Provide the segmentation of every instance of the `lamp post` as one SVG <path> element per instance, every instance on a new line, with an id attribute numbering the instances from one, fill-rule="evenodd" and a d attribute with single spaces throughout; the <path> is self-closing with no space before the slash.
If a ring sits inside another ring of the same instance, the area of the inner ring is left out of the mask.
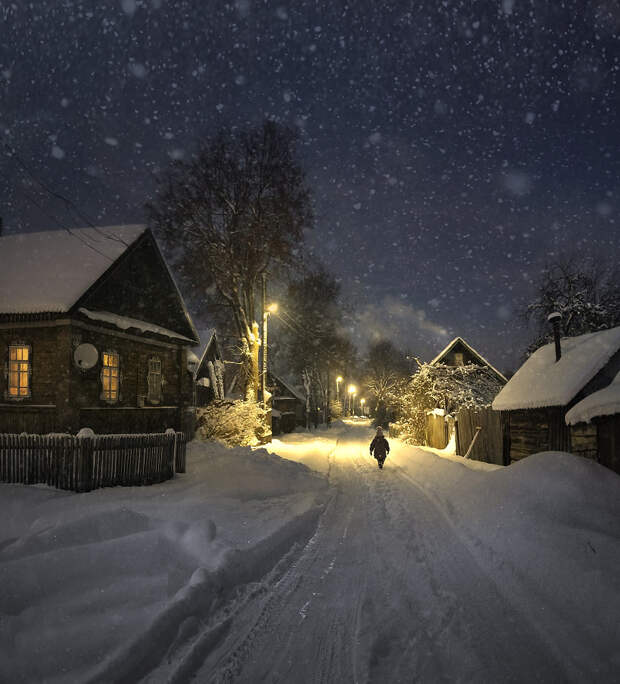
<path id="1" fill-rule="evenodd" d="M 365 414 L 364 410 L 364 406 L 366 402 L 365 398 L 362 398 L 360 399 L 361 411 L 363 417 Z"/>
<path id="2" fill-rule="evenodd" d="M 354 397 L 357 389 L 354 384 L 353 386 L 352 384 L 348 386 L 349 402 L 349 415 L 353 415 L 353 411 Z"/>
<path id="3" fill-rule="evenodd" d="M 336 400 L 338 405 L 340 405 L 340 395 L 339 388 L 340 384 L 343 380 L 342 376 L 338 376 L 336 379 Z"/>
<path id="4" fill-rule="evenodd" d="M 277 312 L 278 307 L 277 303 L 273 303 L 266 307 L 263 313 L 263 354 L 262 358 L 263 362 L 262 375 L 262 382 L 261 384 L 263 409 L 267 409 L 266 393 L 267 373 L 267 365 L 268 347 L 267 343 L 268 337 L 268 320 L 269 314 Z"/>

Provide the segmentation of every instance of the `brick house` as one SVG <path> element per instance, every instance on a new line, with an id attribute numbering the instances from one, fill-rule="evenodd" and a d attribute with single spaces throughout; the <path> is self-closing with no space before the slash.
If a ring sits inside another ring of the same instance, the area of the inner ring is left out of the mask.
<path id="1" fill-rule="evenodd" d="M 3 358 L 3 371 L 0 375 L 0 432 L 74 432 L 88 426 L 98 433 L 160 432 L 169 427 L 191 431 L 192 375 L 187 369 L 188 350 L 200 340 L 179 291 L 150 230 L 138 225 L 107 228 L 88 228 L 15 235 L 0 238 L 0 352 Z"/>

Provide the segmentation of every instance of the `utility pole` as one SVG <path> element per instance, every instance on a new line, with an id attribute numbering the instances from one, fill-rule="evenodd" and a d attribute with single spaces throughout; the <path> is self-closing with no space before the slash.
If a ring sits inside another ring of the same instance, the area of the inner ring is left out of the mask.
<path id="1" fill-rule="evenodd" d="M 262 353 L 262 368 L 261 395 L 263 408 L 266 410 L 267 406 L 266 397 L 267 367 L 267 321 L 268 313 L 266 307 L 266 273 L 262 272 L 262 312 L 263 330 Z"/>

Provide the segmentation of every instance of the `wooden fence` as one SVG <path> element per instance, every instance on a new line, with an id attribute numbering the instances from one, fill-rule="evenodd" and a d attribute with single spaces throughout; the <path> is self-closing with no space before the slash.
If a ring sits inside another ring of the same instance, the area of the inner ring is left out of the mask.
<path id="1" fill-rule="evenodd" d="M 170 432 L 141 435 L 97 435 L 93 437 L 78 437 L 67 435 L 0 434 L 0 481 L 7 483 L 36 484 L 43 483 L 57 488 L 82 492 L 102 487 L 121 485 L 125 486 L 148 485 L 161 482 L 174 477 L 174 472 L 185 472 L 186 437 L 183 433 Z"/>
<path id="2" fill-rule="evenodd" d="M 447 446 L 449 439 L 449 427 L 445 416 L 434 413 L 427 413 L 426 420 L 425 440 L 427 445 L 439 449 L 443 449 Z"/>
<path id="3" fill-rule="evenodd" d="M 456 429 L 456 451 L 458 455 L 464 456 L 469 448 L 476 433 L 478 427 L 482 428 L 468 457 L 472 459 L 489 463 L 504 465 L 502 428 L 501 424 L 500 413 L 489 408 L 487 409 L 475 410 L 461 409 L 457 414 L 455 423 Z"/>

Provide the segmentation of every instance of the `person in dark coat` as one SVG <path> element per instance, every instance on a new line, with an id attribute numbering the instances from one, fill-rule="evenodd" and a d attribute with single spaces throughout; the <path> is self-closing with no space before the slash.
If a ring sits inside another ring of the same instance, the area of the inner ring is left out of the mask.
<path id="1" fill-rule="evenodd" d="M 385 459 L 390 450 L 389 444 L 386 438 L 384 437 L 382 428 L 378 426 L 375 436 L 370 445 L 370 455 L 376 459 L 378 463 L 378 467 L 382 470 Z"/>

